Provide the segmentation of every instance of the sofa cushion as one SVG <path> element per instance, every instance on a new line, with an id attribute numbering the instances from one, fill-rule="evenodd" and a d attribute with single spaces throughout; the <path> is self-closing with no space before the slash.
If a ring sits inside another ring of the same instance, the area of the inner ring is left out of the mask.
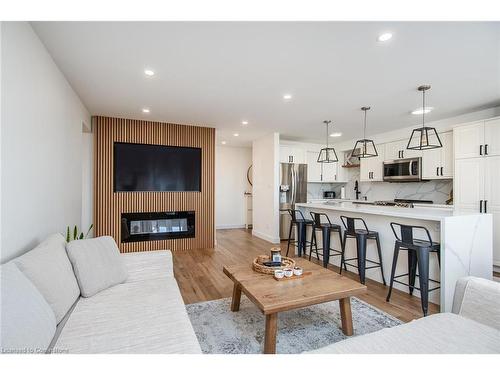
<path id="1" fill-rule="evenodd" d="M 127 253 L 121 254 L 128 272 L 128 277 L 127 282 L 132 282 L 149 280 L 153 279 L 173 277 L 173 270 L 172 255 L 170 251 L 166 250 L 159 251 L 150 251 Z"/>
<path id="2" fill-rule="evenodd" d="M 80 299 L 73 312 L 69 318 L 55 345 L 55 350 L 66 349 L 71 353 L 201 353 L 200 347 L 192 327 L 176 282 L 173 278 L 133 282 L 117 285 L 101 292 L 92 297 Z"/>
<path id="3" fill-rule="evenodd" d="M 0 267 L 1 292 L 0 327 L 0 347 L 2 353 L 44 353 L 51 341 L 56 329 L 56 320 L 53 310 L 31 281 L 21 272 L 12 261 Z"/>
<path id="4" fill-rule="evenodd" d="M 53 310 L 58 324 L 80 295 L 80 290 L 71 265 L 66 252 L 66 242 L 64 238 L 61 234 L 53 234 L 32 250 L 25 254 L 13 260 L 17 266 L 32 282 L 44 297 Z"/>
<path id="5" fill-rule="evenodd" d="M 337 353 L 348 354 L 429 354 L 500 353 L 500 331 L 477 322 L 452 313 L 441 313 L 422 318 L 403 325 L 385 329 L 369 334 L 355 337 L 335 343 L 308 353 L 331 354 Z"/>
<path id="6" fill-rule="evenodd" d="M 493 281 L 475 277 L 466 277 L 459 280 L 456 285 L 453 306 L 453 312 L 470 319 L 500 330 L 500 283 Z"/>
<path id="7" fill-rule="evenodd" d="M 113 238 L 109 236 L 104 236 L 96 238 L 72 241 L 66 245 L 68 255 L 73 266 L 76 277 L 83 297 L 89 297 L 109 287 L 125 282 L 127 278 L 128 274 L 117 246 Z"/>

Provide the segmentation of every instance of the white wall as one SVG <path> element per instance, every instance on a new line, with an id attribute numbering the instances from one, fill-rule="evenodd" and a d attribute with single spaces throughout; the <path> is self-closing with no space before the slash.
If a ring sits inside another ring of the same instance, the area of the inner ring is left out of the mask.
<path id="1" fill-rule="evenodd" d="M 216 174 L 215 185 L 216 194 L 215 198 L 216 206 L 216 229 L 233 228 L 242 228 L 245 224 L 246 207 L 244 194 L 247 190 L 251 192 L 251 187 L 247 180 L 247 171 L 252 162 L 252 149 L 248 147 L 239 147 L 217 146 L 215 157 L 215 170 Z"/>
<path id="2" fill-rule="evenodd" d="M 93 178 L 94 165 L 93 160 L 93 136 L 90 126 L 83 128 L 82 137 L 82 210 L 81 219 L 82 231 L 86 232 L 93 222 L 93 198 L 94 194 L 93 183 L 94 179 Z M 93 235 L 93 228 L 89 235 L 89 237 Z"/>
<path id="3" fill-rule="evenodd" d="M 67 225 L 81 224 L 82 210 L 82 122 L 90 123 L 90 115 L 52 59 L 29 24 L 25 22 L 3 22 L 1 36 L 2 79 L 1 84 L 2 97 L 1 182 L 2 217 L 1 262 L 6 261 L 30 249 L 50 233 L 63 232 Z"/>
<path id="4" fill-rule="evenodd" d="M 279 185 L 279 133 L 272 133 L 253 142 L 252 152 L 253 174 L 253 235 L 274 243 L 280 243 L 279 232 L 279 193 L 278 189 Z"/>

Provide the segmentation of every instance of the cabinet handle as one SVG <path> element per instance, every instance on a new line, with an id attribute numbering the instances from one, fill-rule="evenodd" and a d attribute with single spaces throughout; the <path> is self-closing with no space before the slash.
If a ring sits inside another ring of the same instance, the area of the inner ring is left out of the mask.
<path id="1" fill-rule="evenodd" d="M 401 158 L 404 158 L 404 150 L 402 150 L 401 153 Z"/>
<path id="2" fill-rule="evenodd" d="M 484 213 L 487 213 L 487 200 L 485 200 L 484 203 Z"/>
<path id="3" fill-rule="evenodd" d="M 484 154 L 487 155 L 488 155 L 488 144 L 485 144 L 484 150 Z"/>
<path id="4" fill-rule="evenodd" d="M 441 176 L 443 176 L 443 167 L 441 167 Z"/>
<path id="5" fill-rule="evenodd" d="M 482 151 L 483 149 L 483 145 L 480 145 L 480 155 L 483 155 Z"/>
<path id="6" fill-rule="evenodd" d="M 436 167 L 436 175 L 439 176 L 439 167 Z"/>
<path id="7" fill-rule="evenodd" d="M 480 200 L 480 213 L 482 213 L 482 210 L 483 200 Z"/>
<path id="8" fill-rule="evenodd" d="M 337 175 L 335 173 L 335 177 L 334 178 L 336 182 L 337 179 Z"/>

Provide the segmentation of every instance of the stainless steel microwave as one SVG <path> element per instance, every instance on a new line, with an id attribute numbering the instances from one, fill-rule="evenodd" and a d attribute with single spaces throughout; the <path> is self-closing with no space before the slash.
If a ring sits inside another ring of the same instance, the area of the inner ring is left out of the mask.
<path id="1" fill-rule="evenodd" d="M 413 182 L 422 181 L 422 158 L 418 157 L 419 158 L 410 158 L 387 161 L 383 161 L 383 180 L 390 182 Z"/>

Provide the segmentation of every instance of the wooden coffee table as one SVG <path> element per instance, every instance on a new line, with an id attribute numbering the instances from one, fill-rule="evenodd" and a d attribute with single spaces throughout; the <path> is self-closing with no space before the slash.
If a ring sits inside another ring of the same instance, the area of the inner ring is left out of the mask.
<path id="1" fill-rule="evenodd" d="M 241 291 L 262 311 L 266 318 L 264 353 L 272 354 L 276 352 L 277 314 L 281 312 L 332 301 L 339 300 L 343 334 L 349 336 L 353 334 L 353 328 L 350 297 L 365 293 L 367 289 L 366 286 L 303 259 L 295 259 L 298 266 L 302 267 L 306 273 L 310 270 L 311 274 L 295 280 L 277 281 L 270 275 L 263 274 L 253 271 L 251 264 L 228 266 L 224 266 L 223 271 L 234 283 L 231 306 L 231 311 L 238 311 L 240 306 Z"/>

